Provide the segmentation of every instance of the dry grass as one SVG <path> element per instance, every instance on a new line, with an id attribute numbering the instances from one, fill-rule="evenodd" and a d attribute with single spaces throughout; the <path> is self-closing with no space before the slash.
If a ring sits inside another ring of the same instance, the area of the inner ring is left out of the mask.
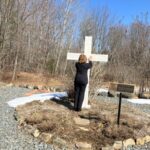
<path id="1" fill-rule="evenodd" d="M 32 124 L 30 125 L 41 123 L 43 120 L 43 114 L 40 110 L 39 112 L 35 112 L 31 113 L 29 117 L 25 119 L 25 120 L 27 124 Z"/>
<path id="2" fill-rule="evenodd" d="M 146 115 L 131 108 L 130 109 L 125 106 L 121 108 L 126 112 L 121 114 L 121 123 L 119 127 L 116 124 L 116 120 L 117 106 L 111 104 L 111 105 L 102 102 L 92 101 L 92 110 L 84 110 L 79 113 L 69 109 L 66 107 L 53 101 L 46 101 L 42 103 L 36 101 L 36 102 L 29 103 L 23 106 L 21 106 L 16 109 L 18 113 L 21 117 L 25 118 L 25 124 L 34 126 L 36 128 L 41 132 L 45 132 L 53 134 L 53 138 L 58 137 L 63 139 L 70 144 L 75 144 L 76 141 L 84 141 L 92 144 L 94 149 L 98 149 L 103 146 L 110 144 L 111 146 L 115 140 L 123 140 L 129 138 L 136 138 L 136 136 L 145 135 L 149 133 L 146 129 L 149 124 L 150 124 L 149 119 Z M 80 130 L 78 124 L 77 126 L 72 118 L 77 117 L 88 119 L 90 120 L 90 124 L 88 127 L 89 131 Z M 137 115 L 141 117 L 137 119 Z"/>
<path id="3" fill-rule="evenodd" d="M 44 120 L 37 125 L 37 129 L 39 129 L 39 131 L 44 132 L 54 132 L 54 131 L 56 128 L 56 124 L 49 120 Z"/>
<path id="4" fill-rule="evenodd" d="M 29 85 L 44 86 L 62 86 L 64 85 L 65 77 L 63 77 L 63 79 L 58 77 L 59 78 L 48 76 L 48 75 L 33 73 L 21 72 L 17 74 L 16 77 L 15 81 L 12 82 L 16 85 Z M 1 80 L 2 81 L 8 83 L 10 83 L 12 78 L 12 72 L 5 72 L 2 74 L 0 74 Z"/>

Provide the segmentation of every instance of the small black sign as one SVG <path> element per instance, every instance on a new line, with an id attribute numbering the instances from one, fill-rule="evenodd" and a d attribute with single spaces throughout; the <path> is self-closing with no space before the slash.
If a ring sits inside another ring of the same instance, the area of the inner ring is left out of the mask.
<path id="1" fill-rule="evenodd" d="M 125 92 L 132 93 L 134 92 L 134 85 L 122 84 L 118 84 L 117 87 L 117 91 L 121 92 Z"/>

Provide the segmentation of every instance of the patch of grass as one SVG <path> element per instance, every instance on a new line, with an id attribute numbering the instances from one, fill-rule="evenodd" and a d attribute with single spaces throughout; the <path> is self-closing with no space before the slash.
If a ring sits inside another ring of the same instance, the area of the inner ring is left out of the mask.
<path id="1" fill-rule="evenodd" d="M 141 120 L 137 119 L 135 112 L 130 107 L 130 109 L 126 107 L 122 106 L 125 113 L 122 112 L 120 122 L 120 126 L 116 125 L 117 113 L 116 104 L 111 105 L 100 102 L 92 101 L 92 110 L 84 110 L 80 112 L 76 112 L 71 110 L 64 107 L 60 104 L 56 103 L 53 101 L 46 101 L 43 103 L 37 102 L 33 102 L 20 107 L 17 109 L 18 117 L 24 117 L 26 123 L 35 127 L 41 132 L 46 132 L 52 134 L 56 137 L 60 137 L 69 143 L 74 143 L 77 141 L 84 141 L 88 143 L 92 143 L 93 148 L 97 150 L 101 147 L 109 144 L 112 145 L 114 141 L 127 139 L 130 138 L 134 138 L 138 135 L 142 133 L 142 136 L 147 133 L 143 127 L 150 124 L 145 122 L 149 119 L 145 117 L 147 116 L 142 117 L 142 114 L 140 114 Z M 90 123 L 88 127 L 88 131 L 81 130 L 78 125 L 75 124 L 73 120 L 74 117 L 79 117 L 85 119 L 89 119 Z"/>
<path id="2" fill-rule="evenodd" d="M 49 120 L 43 120 L 42 122 L 37 125 L 37 129 L 38 127 L 39 131 L 44 132 L 51 132 L 55 130 L 56 128 L 56 124 Z"/>
<path id="3" fill-rule="evenodd" d="M 31 125 L 41 123 L 43 120 L 43 114 L 40 112 L 34 112 L 32 113 L 31 113 L 29 117 L 25 119 L 26 123 L 29 124 L 33 124 Z"/>

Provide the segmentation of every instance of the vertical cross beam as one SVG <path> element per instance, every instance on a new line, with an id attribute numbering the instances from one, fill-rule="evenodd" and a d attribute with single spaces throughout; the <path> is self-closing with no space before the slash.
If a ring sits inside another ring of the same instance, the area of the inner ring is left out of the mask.
<path id="1" fill-rule="evenodd" d="M 92 37 L 90 36 L 86 36 L 85 39 L 84 49 L 84 53 L 87 57 L 87 58 L 91 55 L 92 47 Z M 90 71 L 89 69 L 87 74 L 88 76 L 88 83 L 86 87 L 84 98 L 82 106 L 82 108 L 90 108 L 90 105 L 88 105 L 88 101 L 89 91 L 89 83 L 90 75 Z"/>

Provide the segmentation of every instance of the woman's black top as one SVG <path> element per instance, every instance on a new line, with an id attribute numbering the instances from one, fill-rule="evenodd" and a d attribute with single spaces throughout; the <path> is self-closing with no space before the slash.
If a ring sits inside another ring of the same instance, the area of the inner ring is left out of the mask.
<path id="1" fill-rule="evenodd" d="M 78 62 L 74 65 L 76 66 L 76 70 L 75 83 L 80 84 L 87 84 L 88 82 L 87 72 L 89 68 L 90 69 L 92 66 L 92 61 L 89 61 L 89 63 L 80 63 Z"/>

